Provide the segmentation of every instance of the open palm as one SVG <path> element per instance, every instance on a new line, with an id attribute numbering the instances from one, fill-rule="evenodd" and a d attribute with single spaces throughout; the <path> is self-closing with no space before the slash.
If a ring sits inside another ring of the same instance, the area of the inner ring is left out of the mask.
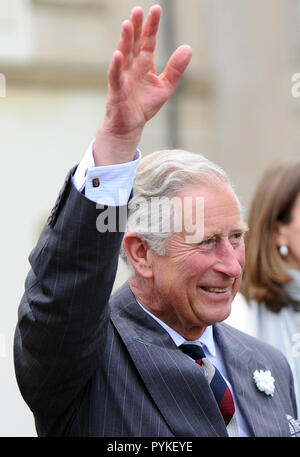
<path id="1" fill-rule="evenodd" d="M 161 6 L 155 5 L 151 9 L 145 22 L 143 25 L 143 12 L 141 8 L 137 7 L 133 9 L 131 18 L 122 24 L 122 35 L 108 72 L 109 86 L 107 105 L 107 120 L 114 135 L 132 135 L 136 132 L 140 132 L 146 122 L 157 113 L 162 106 L 171 96 L 175 90 L 183 73 L 191 58 L 191 48 L 187 46 L 180 46 L 171 56 L 163 73 L 157 76 L 154 64 L 154 54 L 156 39 L 161 13 Z"/>

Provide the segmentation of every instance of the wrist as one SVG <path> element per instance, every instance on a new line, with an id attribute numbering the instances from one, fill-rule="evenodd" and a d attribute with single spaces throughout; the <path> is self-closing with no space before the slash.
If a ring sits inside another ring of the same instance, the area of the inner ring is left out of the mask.
<path id="1" fill-rule="evenodd" d="M 129 134 L 115 134 L 102 123 L 97 132 L 93 148 L 93 153 L 95 164 L 95 166 L 103 166 L 129 162 L 133 160 L 141 135 L 142 131 L 136 131 Z"/>

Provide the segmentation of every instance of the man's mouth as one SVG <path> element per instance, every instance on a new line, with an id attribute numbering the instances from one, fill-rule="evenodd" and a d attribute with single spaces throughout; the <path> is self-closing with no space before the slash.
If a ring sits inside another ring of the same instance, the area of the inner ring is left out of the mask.
<path id="1" fill-rule="evenodd" d="M 231 289 L 228 287 L 224 288 L 214 287 L 207 287 L 204 286 L 200 288 L 203 289 L 205 291 L 213 293 L 224 293 L 229 291 Z"/>

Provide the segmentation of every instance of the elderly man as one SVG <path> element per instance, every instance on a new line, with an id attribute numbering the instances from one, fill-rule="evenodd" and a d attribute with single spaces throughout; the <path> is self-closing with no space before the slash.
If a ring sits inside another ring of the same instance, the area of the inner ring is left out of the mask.
<path id="1" fill-rule="evenodd" d="M 181 46 L 174 52 L 161 75 L 157 77 L 154 66 L 154 51 L 161 9 L 155 4 L 144 23 L 142 8 L 134 8 L 130 19 L 122 24 L 122 35 L 108 72 L 109 85 L 106 115 L 83 161 L 70 174 L 37 244 L 30 257 L 31 269 L 26 281 L 26 291 L 21 302 L 15 338 L 15 359 L 16 373 L 22 394 L 34 414 L 38 433 L 42 436 L 213 436 L 291 436 L 296 411 L 291 370 L 279 351 L 220 322 L 229 315 L 232 301 L 240 285 L 244 262 L 243 234 L 246 229 L 241 217 L 240 206 L 225 173 L 218 167 L 199 155 L 181 151 L 163 151 L 152 154 L 141 161 L 137 147 L 144 125 L 172 95 L 191 58 L 190 46 Z M 122 250 L 133 270 L 129 281 L 110 298 L 123 237 Z M 129 210 L 126 234 L 124 212 L 129 201 Z M 138 165 L 133 191 L 132 187 Z"/>

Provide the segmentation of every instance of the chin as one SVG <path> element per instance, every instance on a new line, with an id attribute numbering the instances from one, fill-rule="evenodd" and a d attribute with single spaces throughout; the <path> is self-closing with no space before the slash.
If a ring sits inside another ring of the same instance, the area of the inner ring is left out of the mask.
<path id="1" fill-rule="evenodd" d="M 231 313 L 231 302 L 224 305 L 217 310 L 211 315 L 211 320 L 210 318 L 211 323 L 208 325 L 212 325 L 218 322 L 221 322 L 227 319 Z"/>

